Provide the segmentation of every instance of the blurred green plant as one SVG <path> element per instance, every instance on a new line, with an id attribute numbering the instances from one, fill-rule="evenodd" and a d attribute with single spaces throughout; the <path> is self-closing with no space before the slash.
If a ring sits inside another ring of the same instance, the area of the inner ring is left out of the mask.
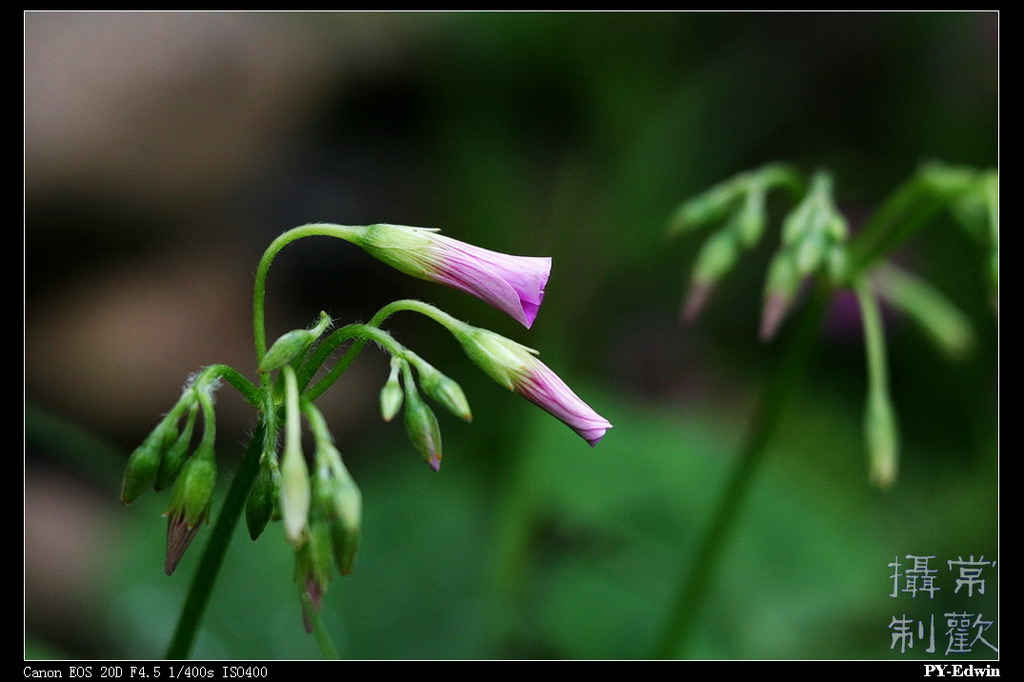
<path id="1" fill-rule="evenodd" d="M 693 568 L 680 576 L 677 599 L 656 652 L 659 657 L 674 657 L 683 653 L 716 564 L 782 413 L 782 407 L 795 387 L 831 297 L 845 289 L 854 291 L 859 302 L 867 359 L 867 396 L 863 429 L 870 481 L 883 489 L 892 485 L 898 476 L 899 432 L 890 394 L 884 327 L 879 298 L 908 314 L 946 357 L 962 357 L 972 346 L 974 333 L 966 316 L 927 282 L 887 261 L 892 252 L 930 223 L 940 210 L 948 210 L 990 253 L 989 281 L 994 302 L 998 294 L 998 173 L 934 162 L 924 164 L 877 209 L 853 239 L 846 218 L 837 207 L 831 173 L 817 170 L 807 181 L 789 165 L 773 164 L 733 177 L 684 202 L 672 213 L 667 230 L 673 235 L 684 234 L 724 222 L 705 242 L 697 257 L 682 317 L 694 321 L 719 281 L 737 264 L 740 248 L 750 248 L 763 236 L 767 222 L 766 191 L 783 186 L 799 201 L 782 221 L 781 241 L 771 261 L 764 287 L 760 337 L 769 341 L 797 303 L 802 288 L 811 283 L 813 290 L 806 311 L 767 381 L 736 466 L 699 547 Z"/>
<path id="2" fill-rule="evenodd" d="M 259 380 L 255 384 L 229 365 L 208 365 L 188 381 L 178 401 L 128 459 L 120 498 L 128 505 L 149 487 L 159 490 L 174 485 L 169 503 L 165 571 L 171 575 L 210 513 L 217 479 L 215 391 L 227 381 L 259 412 L 257 425 L 239 465 L 188 594 L 166 657 L 187 658 L 235 526 L 244 509 L 250 537 L 256 541 L 271 520 L 281 520 L 295 556 L 295 573 L 306 631 L 313 632 L 325 658 L 338 656 L 318 612 L 335 568 L 343 575 L 351 574 L 361 532 L 361 494 L 345 465 L 315 400 L 340 378 L 369 341 L 391 355 L 391 370 L 380 396 L 382 417 L 388 422 L 404 407 L 406 432 L 415 449 L 435 472 L 440 468 L 442 452 L 439 422 L 419 390 L 460 418 L 471 421 L 470 408 L 461 387 L 380 327 L 396 311 L 415 311 L 435 320 L 459 341 L 468 357 L 494 380 L 530 400 L 572 428 L 593 447 L 612 425 L 584 402 L 527 348 L 494 333 L 459 321 L 435 307 L 419 301 L 399 300 L 384 307 L 366 324 L 349 324 L 326 334 L 333 321 L 324 311 L 310 328 L 288 331 L 267 348 L 265 324 L 266 277 L 274 257 L 289 243 L 307 236 L 330 236 L 352 242 L 380 260 L 411 276 L 442 283 L 475 295 L 530 327 L 541 303 L 550 268 L 550 258 L 519 257 L 493 252 L 438 235 L 435 230 L 382 224 L 359 227 L 319 224 L 294 228 L 274 240 L 261 258 L 254 281 L 253 323 Z M 309 427 L 316 447 L 309 461 L 302 448 L 302 418 Z M 329 370 L 325 367 L 336 349 L 349 342 L 349 349 Z M 196 447 L 192 448 L 198 418 L 202 416 L 202 434 Z M 279 455 L 279 436 L 283 431 L 283 446 Z"/>

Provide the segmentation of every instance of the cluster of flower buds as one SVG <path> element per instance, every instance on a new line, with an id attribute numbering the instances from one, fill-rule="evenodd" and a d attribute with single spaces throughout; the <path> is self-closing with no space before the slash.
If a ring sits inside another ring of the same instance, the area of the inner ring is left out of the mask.
<path id="1" fill-rule="evenodd" d="M 832 196 L 833 190 L 831 176 L 823 171 L 813 176 L 807 196 L 784 218 L 781 244 L 770 265 L 765 287 L 760 336 L 765 340 L 772 338 L 781 322 L 792 305 L 802 282 L 825 266 L 834 279 L 839 279 L 843 274 L 846 258 L 845 243 L 848 233 L 847 221 L 836 207 Z"/>
<path id="2" fill-rule="evenodd" d="M 219 383 L 213 372 L 202 372 L 185 387 L 180 399 L 129 458 L 123 480 L 121 497 L 123 504 L 129 504 L 148 488 L 160 491 L 173 484 L 170 504 L 165 514 L 168 518 L 165 571 L 171 575 L 208 514 L 216 482 L 215 437 L 215 415 L 213 405 L 213 394 Z M 200 410 L 203 414 L 203 434 L 198 445 L 192 450 L 194 428 Z"/>
<path id="3" fill-rule="evenodd" d="M 550 271 L 551 258 L 511 256 L 483 249 L 439 235 L 436 230 L 384 224 L 357 227 L 313 223 L 287 232 L 272 243 L 258 266 L 254 314 L 260 382 L 258 387 L 224 365 L 215 366 L 261 413 L 260 465 L 249 490 L 244 513 L 251 538 L 257 539 L 272 520 L 281 520 L 286 538 L 295 550 L 296 582 L 317 611 L 335 569 L 344 576 L 352 571 L 360 535 L 362 497 L 329 433 L 325 419 L 313 402 L 345 369 L 366 342 L 374 342 L 392 356 L 389 375 L 379 394 L 382 418 L 388 422 L 404 410 L 404 422 L 411 443 L 427 464 L 437 472 L 443 457 L 438 419 L 420 392 L 466 422 L 473 417 L 460 385 L 379 328 L 379 322 L 347 325 L 324 336 L 333 321 L 324 311 L 310 328 L 288 331 L 266 349 L 263 333 L 262 291 L 271 259 L 290 240 L 313 235 L 333 236 L 352 242 L 376 258 L 409 275 L 445 284 L 479 297 L 528 327 L 535 321 Z M 128 502 L 149 485 L 164 486 L 177 479 L 169 510 L 167 573 L 171 572 L 209 512 L 216 477 L 212 399 L 214 371 L 204 372 L 129 461 L 122 497 Z M 568 425 L 594 446 L 611 426 L 535 356 L 536 352 L 494 333 L 459 322 L 436 308 L 415 301 L 409 303 L 448 326 L 469 357 L 499 384 L 518 392 Z M 345 356 L 313 386 L 310 382 L 340 343 L 354 341 Z M 198 448 L 187 456 L 199 411 L 203 415 L 204 433 Z M 310 459 L 302 449 L 303 419 L 317 444 Z M 304 610 L 306 628 L 311 629 L 311 613 Z"/>
<path id="4" fill-rule="evenodd" d="M 688 233 L 724 221 L 724 225 L 707 239 L 698 255 L 691 277 L 690 287 L 682 311 L 683 318 L 691 321 L 696 319 L 716 285 L 735 265 L 742 249 L 750 249 L 758 243 L 764 233 L 767 220 L 765 202 L 769 190 L 782 187 L 798 192 L 802 184 L 800 178 L 790 167 L 780 164 L 771 164 L 760 169 L 739 174 L 684 202 L 674 211 L 669 221 L 669 234 L 674 235 Z"/>
<path id="5" fill-rule="evenodd" d="M 826 171 L 814 174 L 802 199 L 784 219 L 781 243 L 772 260 L 766 280 L 760 334 L 764 340 L 771 338 L 792 306 L 804 280 L 825 273 L 833 285 L 850 287 L 857 292 L 864 330 L 868 372 L 868 392 L 864 425 L 871 480 L 879 486 L 889 486 L 896 478 L 899 443 L 895 412 L 890 398 L 880 298 L 918 322 L 929 337 L 948 357 L 959 358 L 970 350 L 974 336 L 968 319 L 936 290 L 919 278 L 882 260 L 884 256 L 942 207 L 948 205 L 959 222 L 991 249 L 993 291 L 997 291 L 998 233 L 998 178 L 995 171 L 981 171 L 933 162 L 924 164 L 878 213 L 872 229 L 865 227 L 855 243 L 848 243 L 848 223 L 834 203 L 832 179 Z M 743 173 L 682 204 L 670 219 L 670 231 L 680 233 L 727 218 L 726 226 L 707 240 L 695 264 L 691 291 L 684 308 L 684 317 L 693 318 L 701 308 L 712 286 L 734 265 L 739 249 L 754 244 L 764 229 L 764 191 L 774 185 L 786 185 L 801 194 L 803 181 L 786 166 L 774 164 L 750 173 Z"/>

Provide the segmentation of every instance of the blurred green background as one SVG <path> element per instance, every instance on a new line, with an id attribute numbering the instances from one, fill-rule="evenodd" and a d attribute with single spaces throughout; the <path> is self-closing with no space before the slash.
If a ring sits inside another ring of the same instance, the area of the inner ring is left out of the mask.
<path id="1" fill-rule="evenodd" d="M 278 257 L 268 284 L 269 337 L 311 322 L 322 308 L 343 322 L 365 319 L 393 298 L 416 297 L 531 346 L 615 427 L 594 450 L 562 425 L 478 373 L 439 328 L 412 314 L 394 318 L 388 328 L 404 343 L 462 383 L 474 409 L 473 425 L 441 415 L 445 467 L 436 475 L 418 460 L 399 423 L 380 423 L 376 393 L 387 375 L 386 359 L 368 351 L 321 404 L 365 501 L 363 542 L 354 575 L 333 582 L 324 602 L 325 620 L 342 655 L 355 658 L 646 658 L 652 655 L 678 587 L 726 479 L 764 379 L 786 337 L 765 345 L 756 340 L 763 278 L 786 203 L 773 204 L 773 231 L 721 286 L 697 325 L 678 323 L 678 308 L 700 238 L 665 239 L 664 224 L 675 204 L 734 173 L 775 160 L 834 171 L 839 202 L 854 227 L 925 159 L 993 168 L 998 160 L 998 13 L 30 13 L 25 14 L 25 287 L 26 309 L 25 603 L 26 657 L 137 658 L 162 655 L 208 532 L 202 532 L 172 578 L 162 574 L 167 493 L 145 495 L 127 509 L 117 499 L 123 461 L 174 401 L 186 376 L 203 365 L 224 361 L 253 377 L 250 284 L 261 250 L 284 229 L 310 222 L 419 224 L 497 251 L 555 258 L 544 306 L 529 332 L 473 298 L 400 275 L 344 243 L 320 238 L 297 242 Z M 887 316 L 893 394 L 904 445 L 901 478 L 885 493 L 868 485 L 861 430 L 866 378 L 857 306 L 839 298 L 745 505 L 695 626 L 687 656 L 698 658 L 943 658 L 943 612 L 969 610 L 995 622 L 985 639 L 998 643 L 998 578 L 991 570 L 985 596 L 956 595 L 946 559 L 998 556 L 997 333 L 983 250 L 945 215 L 898 254 L 903 264 L 926 277 L 968 314 L 979 337 L 972 357 L 950 364 L 898 313 Z M 314 639 L 303 633 L 289 548 L 277 523 L 255 544 L 242 530 L 231 547 L 194 652 L 205 658 L 317 658 Z M 240 453 L 254 414 L 228 388 L 217 401 L 222 489 Z M 891 561 L 908 554 L 933 555 L 941 590 L 934 599 L 892 597 Z M 936 614 L 939 653 L 891 650 L 890 620 L 903 615 L 920 620 Z M 996 655 L 978 642 L 977 657 Z"/>

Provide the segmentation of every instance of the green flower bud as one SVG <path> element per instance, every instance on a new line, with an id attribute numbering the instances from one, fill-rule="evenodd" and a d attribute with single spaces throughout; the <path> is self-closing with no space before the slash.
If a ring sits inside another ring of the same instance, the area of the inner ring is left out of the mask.
<path id="1" fill-rule="evenodd" d="M 284 453 L 281 463 L 280 500 L 286 535 L 289 541 L 297 545 L 302 542 L 310 508 L 311 488 L 308 469 L 301 445 L 301 433 L 299 397 L 296 375 L 290 366 L 286 366 L 283 372 L 285 383 L 285 402 L 286 412 Z"/>
<path id="2" fill-rule="evenodd" d="M 688 200 L 679 206 L 673 213 L 669 222 L 669 234 L 674 235 L 693 231 L 724 218 L 744 187 L 746 179 L 742 177 L 736 177 L 718 184 L 702 194 Z"/>
<path id="3" fill-rule="evenodd" d="M 739 245 L 733 232 L 729 230 L 721 230 L 707 239 L 698 255 L 693 274 L 693 283 L 712 284 L 720 280 L 735 264 L 739 250 Z"/>
<path id="4" fill-rule="evenodd" d="M 438 423 L 435 415 L 421 398 L 416 390 L 411 378 L 407 373 L 405 383 L 405 424 L 408 436 L 414 447 L 428 464 L 435 472 L 439 470 L 442 457 L 441 446 L 441 437 Z"/>
<path id="5" fill-rule="evenodd" d="M 165 514 L 168 518 L 167 547 L 165 570 L 168 575 L 172 573 L 197 532 L 200 524 L 207 516 L 213 497 L 216 479 L 216 465 L 212 448 L 201 444 L 198 452 L 185 463 L 173 489 L 170 505 Z"/>
<path id="6" fill-rule="evenodd" d="M 399 370 L 403 361 L 398 358 L 392 357 L 391 362 L 390 374 L 380 393 L 380 399 L 381 413 L 382 417 L 385 422 L 390 422 L 397 414 L 401 408 L 404 394 L 399 381 Z"/>
<path id="7" fill-rule="evenodd" d="M 273 517 L 279 502 L 280 472 L 275 456 L 271 455 L 262 458 L 259 472 L 248 497 L 245 511 L 247 527 L 251 538 L 255 540 L 261 535 L 267 524 Z"/>
<path id="8" fill-rule="evenodd" d="M 331 575 L 330 567 L 332 558 L 331 546 L 332 542 L 329 525 L 321 519 L 315 519 L 310 526 L 307 540 L 296 548 L 295 580 L 301 591 L 308 595 L 312 608 L 319 612 Z M 313 628 L 310 616 L 304 607 L 303 618 L 306 631 L 311 632 Z"/>
<path id="9" fill-rule="evenodd" d="M 346 576 L 351 574 L 357 554 L 360 537 L 360 527 L 347 525 L 342 519 L 336 519 L 330 525 L 334 559 L 341 575 Z"/>
<path id="10" fill-rule="evenodd" d="M 466 421 L 472 421 L 472 415 L 466 398 L 459 384 L 439 371 L 431 365 L 417 358 L 416 367 L 421 388 L 434 400 L 455 415 Z"/>
<path id="11" fill-rule="evenodd" d="M 760 240 L 767 222 L 765 206 L 765 191 L 763 187 L 757 186 L 752 186 L 745 196 L 743 204 L 733 217 L 734 229 L 744 247 L 750 248 Z"/>
<path id="12" fill-rule="evenodd" d="M 178 437 L 166 451 L 161 460 L 154 487 L 158 491 L 165 489 L 173 483 L 186 460 L 188 456 L 198 412 L 198 404 L 194 404 L 189 413 L 185 427 Z"/>
<path id="13" fill-rule="evenodd" d="M 121 499 L 124 504 L 129 504 L 140 494 L 155 483 L 161 462 L 161 447 L 162 437 L 155 431 L 132 453 L 127 463 L 122 486 Z"/>
<path id="14" fill-rule="evenodd" d="M 826 240 L 823 232 L 815 230 L 807 232 L 797 247 L 795 261 L 797 273 L 802 276 L 810 275 L 817 269 L 825 256 Z"/>
<path id="15" fill-rule="evenodd" d="M 897 478 L 899 441 L 894 410 L 887 396 L 877 391 L 872 391 L 869 397 L 865 420 L 865 434 L 868 452 L 869 466 L 869 478 L 876 485 L 883 488 L 889 488 Z"/>
<path id="16" fill-rule="evenodd" d="M 330 323 L 330 318 L 325 312 L 321 312 L 319 320 L 313 329 L 301 329 L 289 331 L 277 339 L 267 352 L 260 366 L 259 371 L 265 373 L 272 372 L 301 357 L 315 340 L 320 336 Z"/>
<path id="17" fill-rule="evenodd" d="M 767 340 L 773 337 L 778 327 L 793 301 L 801 280 L 790 254 L 786 251 L 780 251 L 775 256 L 770 266 L 766 284 L 760 331 L 761 340 Z"/>
<path id="18" fill-rule="evenodd" d="M 301 542 L 307 523 L 311 494 L 308 468 L 301 447 L 290 447 L 286 446 L 280 469 L 280 502 L 287 538 L 294 544 Z"/>
<path id="19" fill-rule="evenodd" d="M 330 524 L 319 518 L 315 518 L 310 525 L 308 542 L 313 578 L 320 587 L 318 594 L 322 595 L 331 579 L 333 557 Z M 319 600 L 315 599 L 316 604 L 319 609 Z M 315 595 L 311 591 L 311 596 Z"/>
<path id="20" fill-rule="evenodd" d="M 278 338 L 268 351 L 259 368 L 260 372 L 266 373 L 279 369 L 293 360 L 301 356 L 317 337 L 310 330 L 300 329 L 290 331 Z"/>

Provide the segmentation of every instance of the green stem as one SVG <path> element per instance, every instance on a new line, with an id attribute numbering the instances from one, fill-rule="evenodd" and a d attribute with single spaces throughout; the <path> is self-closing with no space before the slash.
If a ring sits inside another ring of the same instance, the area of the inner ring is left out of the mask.
<path id="1" fill-rule="evenodd" d="M 166 659 L 179 660 L 188 658 L 203 615 L 236 525 L 243 509 L 250 489 L 257 475 L 262 451 L 264 426 L 261 422 L 252 435 L 204 551 L 187 596 L 172 640 L 166 652 Z"/>
<path id="2" fill-rule="evenodd" d="M 311 400 L 315 400 L 344 373 L 365 347 L 368 340 L 380 341 L 375 338 L 364 338 L 371 335 L 370 328 L 379 328 L 387 318 L 397 312 L 406 311 L 418 312 L 432 319 L 449 329 L 463 324 L 434 306 L 412 299 L 404 299 L 390 303 L 382 308 L 364 325 L 348 325 L 337 330 L 322 343 L 308 362 L 304 364 L 299 374 L 299 386 L 304 387 L 333 351 L 343 342 L 352 338 L 357 338 L 343 356 L 325 376 L 311 388 L 304 389 L 304 395 Z M 357 328 L 362 330 L 358 335 L 352 331 Z"/>
<path id="3" fill-rule="evenodd" d="M 241 373 L 226 364 L 216 364 L 204 367 L 197 378 L 196 383 L 208 383 L 214 380 L 222 378 L 238 390 L 248 403 L 258 408 L 262 405 L 263 393 Z"/>
<path id="4" fill-rule="evenodd" d="M 304 591 L 300 590 L 300 598 L 303 610 L 313 629 L 313 633 L 323 658 L 327 660 L 339 660 L 341 657 L 327 631 L 320 613 L 315 607 L 309 594 Z"/>
<path id="5" fill-rule="evenodd" d="M 324 223 L 300 226 L 287 231 L 275 239 L 266 249 L 258 265 L 255 279 L 253 299 L 253 327 L 257 361 L 257 366 L 261 366 L 267 350 L 265 320 L 265 301 L 266 277 L 273 260 L 281 249 L 288 244 L 300 238 L 311 236 L 331 236 L 349 241 L 365 228 Z M 269 376 L 265 375 L 262 380 L 264 387 L 269 386 Z"/>
<path id="6" fill-rule="evenodd" d="M 735 523 L 759 464 L 763 460 L 768 444 L 780 421 L 785 403 L 797 386 L 818 329 L 824 317 L 831 292 L 825 285 L 819 285 L 793 336 L 789 341 L 780 362 L 776 363 L 765 387 L 756 413 L 730 479 L 695 555 L 694 563 L 680 575 L 678 594 L 656 654 L 656 658 L 674 658 L 682 655 L 709 592 L 720 556 L 735 527 Z"/>

